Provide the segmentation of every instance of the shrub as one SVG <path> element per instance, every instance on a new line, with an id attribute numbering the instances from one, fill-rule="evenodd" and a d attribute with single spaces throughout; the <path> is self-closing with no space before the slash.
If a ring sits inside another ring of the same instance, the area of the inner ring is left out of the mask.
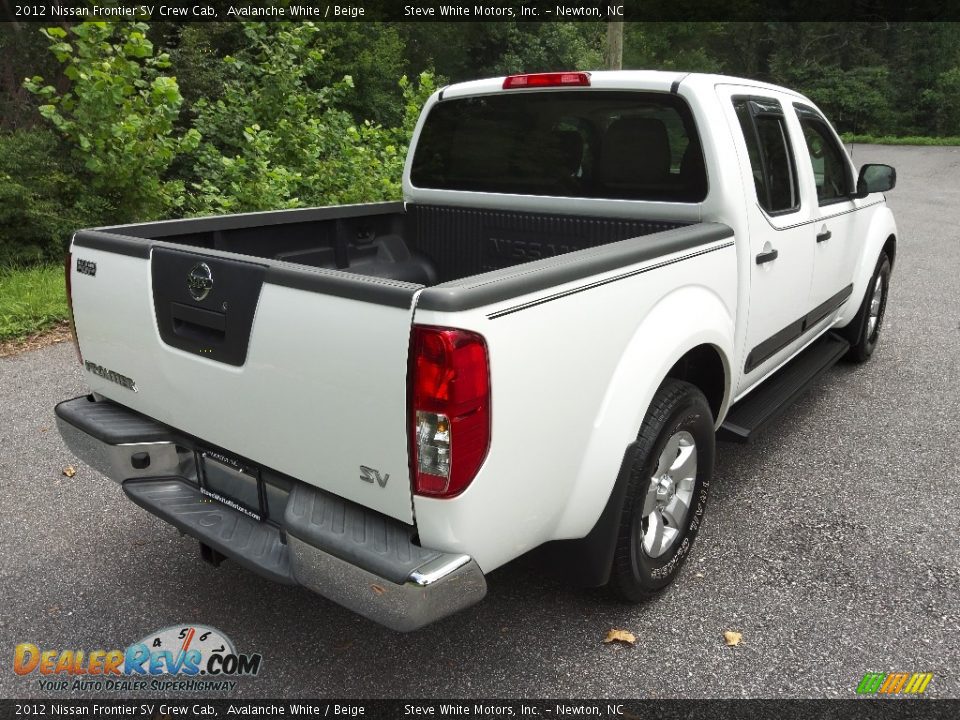
<path id="1" fill-rule="evenodd" d="M 182 100 L 175 77 L 162 73 L 170 64 L 166 53 L 155 54 L 153 44 L 146 37 L 147 25 L 143 23 L 83 22 L 70 28 L 52 27 L 41 31 L 50 41 L 49 50 L 63 66 L 69 89 L 61 92 L 38 76 L 27 79 L 23 85 L 43 101 L 39 111 L 68 143 L 75 158 L 82 162 L 93 188 L 109 201 L 123 219 L 145 220 L 163 215 L 182 203 L 183 182 L 165 178 L 165 173 L 178 154 L 193 149 L 200 140 L 194 129 L 179 135 L 175 126 Z"/>
<path id="2" fill-rule="evenodd" d="M 82 180 L 82 169 L 64 153 L 64 146 L 50 131 L 35 128 L 0 135 L 0 267 L 43 262 L 60 262 L 72 232 L 81 227 L 107 223 L 114 213 L 110 205 Z"/>
<path id="3" fill-rule="evenodd" d="M 946 135 L 960 135 L 960 67 L 955 67 L 944 72 L 939 75 L 933 88 L 925 89 L 921 95 L 921 101 L 933 116 L 937 132 Z"/>
<path id="4" fill-rule="evenodd" d="M 316 87 L 312 78 L 323 77 L 324 50 L 319 47 L 318 29 L 312 24 L 249 23 L 244 26 L 245 46 L 236 56 L 223 59 L 229 67 L 229 78 L 219 99 L 197 102 L 195 127 L 204 138 L 196 154 L 193 188 L 197 193 L 188 201 L 189 210 L 196 213 L 237 212 L 310 205 L 364 202 L 398 198 L 405 151 L 413 125 L 410 113 L 433 88 L 432 76 L 424 73 L 416 86 L 402 79 L 405 101 L 403 126 L 390 129 L 368 121 L 357 122 L 341 106 L 353 87 L 350 75 L 332 85 Z"/>

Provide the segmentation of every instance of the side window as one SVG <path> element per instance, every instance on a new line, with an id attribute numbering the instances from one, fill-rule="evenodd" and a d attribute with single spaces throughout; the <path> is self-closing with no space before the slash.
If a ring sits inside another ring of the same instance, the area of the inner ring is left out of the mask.
<path id="1" fill-rule="evenodd" d="M 753 98 L 734 97 L 733 103 L 745 139 L 755 184 L 758 202 L 769 214 L 784 214 L 799 209 L 799 197 L 794 160 L 782 107 L 776 100 Z"/>
<path id="2" fill-rule="evenodd" d="M 853 183 L 844 151 L 838 144 L 823 118 L 811 108 L 800 105 L 795 105 L 812 165 L 815 179 L 819 204 L 823 205 L 848 199 L 852 193 Z"/>

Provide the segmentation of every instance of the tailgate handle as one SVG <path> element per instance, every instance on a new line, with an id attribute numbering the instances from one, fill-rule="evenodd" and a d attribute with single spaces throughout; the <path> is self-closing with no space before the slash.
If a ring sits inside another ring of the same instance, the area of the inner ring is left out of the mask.
<path id="1" fill-rule="evenodd" d="M 170 307 L 174 334 L 185 339 L 205 343 L 224 343 L 226 334 L 226 313 L 215 312 L 178 303 L 172 302 Z"/>

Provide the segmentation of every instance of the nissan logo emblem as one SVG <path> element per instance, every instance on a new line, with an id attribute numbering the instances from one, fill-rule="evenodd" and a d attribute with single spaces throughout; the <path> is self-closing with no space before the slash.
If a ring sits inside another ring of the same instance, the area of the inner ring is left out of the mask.
<path id="1" fill-rule="evenodd" d="M 204 300 L 209 294 L 213 287 L 212 271 L 207 264 L 202 262 L 195 265 L 190 271 L 187 278 L 187 285 L 190 293 L 193 298 L 198 301 Z"/>

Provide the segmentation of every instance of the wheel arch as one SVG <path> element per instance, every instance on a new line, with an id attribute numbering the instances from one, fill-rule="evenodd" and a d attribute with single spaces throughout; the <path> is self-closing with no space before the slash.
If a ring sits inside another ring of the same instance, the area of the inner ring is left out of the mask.
<path id="1" fill-rule="evenodd" d="M 666 377 L 686 381 L 697 387 L 704 394 L 712 411 L 715 427 L 728 405 L 730 390 L 730 368 L 726 356 L 714 345 L 705 343 L 696 346 L 687 351 L 668 371 Z"/>
<path id="2" fill-rule="evenodd" d="M 895 234 L 891 233 L 886 240 L 883 247 L 883 251 L 890 260 L 891 270 L 893 269 L 895 263 L 896 247 L 896 238 Z"/>

